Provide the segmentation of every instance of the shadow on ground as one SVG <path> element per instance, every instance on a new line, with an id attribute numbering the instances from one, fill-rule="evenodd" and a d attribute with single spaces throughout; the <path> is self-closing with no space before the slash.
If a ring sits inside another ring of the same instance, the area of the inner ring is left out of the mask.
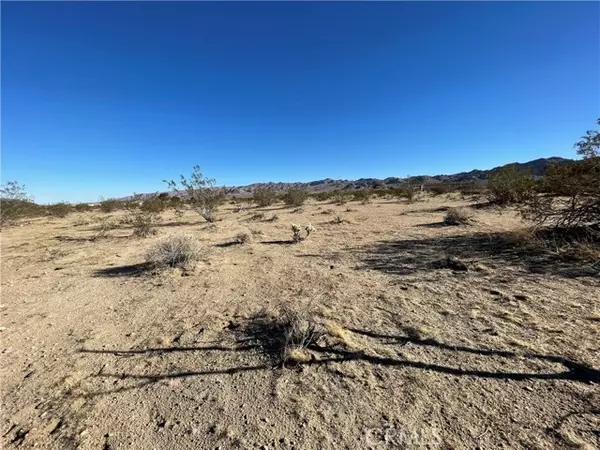
<path id="1" fill-rule="evenodd" d="M 136 264 L 111 267 L 106 268 L 95 271 L 93 275 L 96 277 L 133 277 L 140 276 L 152 270 L 152 266 L 147 263 L 140 263 Z"/>
<path id="2" fill-rule="evenodd" d="M 565 277 L 600 276 L 600 269 L 597 265 L 567 259 L 542 249 L 517 246 L 511 243 L 507 234 L 503 233 L 474 233 L 476 234 L 441 236 L 419 239 L 391 240 L 381 241 L 369 247 L 355 250 L 363 255 L 359 268 L 366 268 L 396 275 L 409 275 L 424 271 L 430 271 L 440 266 L 439 262 L 450 256 L 459 258 L 467 264 L 480 263 L 493 267 L 504 266 L 512 266 L 532 273 L 560 275 Z"/>
<path id="3" fill-rule="evenodd" d="M 600 383 L 600 370 L 585 365 L 561 356 L 530 353 L 517 353 L 509 351 L 468 347 L 443 343 L 433 339 L 423 339 L 408 333 L 404 335 L 392 335 L 354 328 L 348 331 L 376 341 L 381 345 L 389 345 L 425 347 L 435 351 L 455 353 L 456 367 L 398 358 L 384 357 L 361 351 L 351 350 L 339 345 L 320 345 L 312 344 L 307 347 L 315 356 L 312 360 L 297 362 L 295 366 L 315 366 L 333 363 L 362 362 L 377 366 L 417 369 L 451 375 L 510 381 L 543 380 L 560 380 L 587 383 Z M 81 349 L 79 353 L 97 355 L 102 354 L 123 357 L 181 352 L 197 352 L 218 351 L 231 352 L 254 351 L 270 357 L 266 363 L 253 365 L 226 367 L 215 367 L 207 370 L 179 371 L 164 373 L 154 373 L 98 372 L 95 377 L 103 379 L 107 378 L 126 381 L 125 386 L 85 394 L 86 398 L 137 389 L 164 380 L 279 369 L 283 369 L 283 363 L 277 361 L 277 355 L 281 353 L 281 343 L 285 340 L 278 325 L 261 316 L 250 319 L 248 325 L 240 328 L 236 335 L 239 339 L 230 346 L 222 345 L 199 347 L 177 347 L 134 349 Z M 482 357 L 518 361 L 524 358 L 549 363 L 546 370 L 525 372 L 485 370 L 477 367 L 465 368 L 466 363 L 459 360 L 462 353 L 478 355 Z M 557 365 L 561 366 L 565 370 L 560 370 Z"/>

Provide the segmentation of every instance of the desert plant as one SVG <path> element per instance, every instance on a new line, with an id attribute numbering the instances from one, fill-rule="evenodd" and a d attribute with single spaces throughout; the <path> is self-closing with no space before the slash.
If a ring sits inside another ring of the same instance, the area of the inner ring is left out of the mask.
<path id="1" fill-rule="evenodd" d="M 246 332 L 256 339 L 262 341 L 263 347 L 276 358 L 282 367 L 287 363 L 296 364 L 310 361 L 313 357 L 309 351 L 310 347 L 318 345 L 327 332 L 323 323 L 318 319 L 317 315 L 307 308 L 293 308 L 287 305 L 281 305 L 271 312 L 262 311 L 249 322 Z"/>
<path id="2" fill-rule="evenodd" d="M 164 194 L 159 195 L 153 195 L 149 197 L 142 201 L 141 205 L 139 207 L 141 211 L 148 213 L 158 213 L 162 212 L 169 206 L 168 194 L 166 199 L 160 196 Z"/>
<path id="3" fill-rule="evenodd" d="M 550 225 L 561 228 L 589 227 L 600 224 L 600 131 L 589 131 L 575 146 L 582 159 L 567 163 L 551 165 L 547 169 L 545 178 L 539 187 L 541 194 L 532 196 L 528 198 L 521 210 L 525 217 L 532 220 L 536 225 Z"/>
<path id="4" fill-rule="evenodd" d="M 310 223 L 303 227 L 300 225 L 292 223 L 291 226 L 293 235 L 292 238 L 293 242 L 298 243 L 304 240 L 309 237 L 311 233 L 315 232 L 316 230 Z M 301 235 L 302 229 L 304 229 L 306 236 Z"/>
<path id="5" fill-rule="evenodd" d="M 116 211 L 118 209 L 123 206 L 122 202 L 116 199 L 111 198 L 109 199 L 101 199 L 100 204 L 100 210 L 105 213 L 108 213 Z"/>
<path id="6" fill-rule="evenodd" d="M 158 215 L 151 212 L 143 211 L 134 215 L 132 223 L 133 227 L 133 235 L 135 236 L 144 238 L 153 235 L 157 233 L 156 227 L 156 223 L 158 220 Z"/>
<path id="7" fill-rule="evenodd" d="M 272 205 L 277 199 L 277 193 L 274 188 L 266 187 L 258 187 L 253 190 L 253 199 L 259 207 L 264 207 Z"/>
<path id="8" fill-rule="evenodd" d="M 263 220 L 265 218 L 265 214 L 261 212 L 257 212 L 259 213 L 255 213 L 251 216 L 250 216 L 248 220 L 253 221 Z"/>
<path id="9" fill-rule="evenodd" d="M 74 208 L 76 212 L 89 212 L 93 210 L 93 209 L 89 204 L 85 203 L 78 203 L 80 204 L 75 204 L 73 208 Z"/>
<path id="10" fill-rule="evenodd" d="M 31 197 L 27 193 L 24 186 L 15 181 L 9 181 L 0 188 L 0 226 L 10 225 L 25 217 L 41 214 L 40 207 L 33 202 Z"/>
<path id="11" fill-rule="evenodd" d="M 46 206 L 47 213 L 54 217 L 64 218 L 73 211 L 73 207 L 69 203 L 63 202 L 56 203 Z"/>
<path id="12" fill-rule="evenodd" d="M 302 206 L 308 197 L 308 192 L 304 190 L 292 188 L 287 191 L 283 197 L 283 200 L 286 205 L 293 207 L 297 207 Z"/>
<path id="13" fill-rule="evenodd" d="M 356 191 L 353 193 L 353 200 L 355 201 L 359 201 L 363 204 L 367 204 L 370 202 L 371 198 L 371 192 L 370 192 L 365 189 L 361 189 Z"/>
<path id="14" fill-rule="evenodd" d="M 341 224 L 345 222 L 345 220 L 340 216 L 342 215 L 336 215 L 336 216 L 331 222 L 331 223 L 336 224 Z"/>
<path id="15" fill-rule="evenodd" d="M 218 207 L 225 199 L 225 192 L 223 188 L 217 188 L 215 179 L 205 177 L 202 173 L 199 166 L 197 165 L 193 167 L 193 171 L 189 179 L 181 174 L 179 184 L 186 193 L 188 202 L 206 221 L 211 223 L 215 221 L 215 213 Z M 172 181 L 165 181 L 173 191 L 175 195 L 179 195 L 178 183 Z"/>
<path id="16" fill-rule="evenodd" d="M 449 208 L 443 220 L 444 224 L 449 225 L 468 225 L 472 223 L 472 213 L 468 209 L 464 208 Z"/>
<path id="17" fill-rule="evenodd" d="M 488 182 L 488 199 L 491 203 L 502 206 L 517 203 L 521 203 L 531 198 L 534 194 L 534 187 L 535 185 L 532 171 L 524 169 L 519 169 L 516 164 L 511 164 L 494 171 L 489 175 Z"/>
<path id="18" fill-rule="evenodd" d="M 347 203 L 349 197 L 347 193 L 340 190 L 336 190 L 335 192 L 334 190 L 330 197 L 333 203 L 337 205 L 342 205 Z"/>
<path id="19" fill-rule="evenodd" d="M 187 269 L 193 268 L 193 267 L 200 257 L 200 248 L 198 243 L 193 237 L 185 235 L 171 235 L 159 241 L 148 249 L 145 256 L 146 262 L 152 266 L 158 268 L 164 268 L 169 267 Z"/>
<path id="20" fill-rule="evenodd" d="M 117 227 L 115 223 L 107 217 L 101 217 L 94 233 L 91 238 L 92 241 L 103 239 L 108 237 L 108 231 L 109 231 Z"/>

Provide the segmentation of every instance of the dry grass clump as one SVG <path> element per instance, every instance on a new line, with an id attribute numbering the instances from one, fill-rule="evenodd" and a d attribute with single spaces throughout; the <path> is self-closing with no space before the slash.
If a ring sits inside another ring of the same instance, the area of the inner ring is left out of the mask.
<path id="1" fill-rule="evenodd" d="M 348 331 L 338 324 L 330 321 L 325 322 L 325 326 L 329 335 L 330 336 L 339 340 L 339 342 L 348 348 L 355 348 L 356 346 L 351 337 Z"/>
<path id="2" fill-rule="evenodd" d="M 235 236 L 234 241 L 235 242 L 242 245 L 251 243 L 253 239 L 253 237 L 251 233 L 247 232 L 240 232 Z"/>
<path id="3" fill-rule="evenodd" d="M 185 235 L 171 235 L 161 240 L 147 250 L 145 257 L 147 263 L 158 268 L 164 268 L 169 267 L 187 269 L 193 268 L 193 267 L 200 257 L 200 248 L 198 243 L 193 237 Z"/>
<path id="4" fill-rule="evenodd" d="M 465 208 L 449 208 L 443 220 L 444 224 L 449 225 L 471 225 L 473 222 L 473 217 L 472 212 Z"/>
<path id="5" fill-rule="evenodd" d="M 308 350 L 312 346 L 317 346 L 321 340 L 327 333 L 325 327 L 310 308 L 293 308 L 287 305 L 281 305 L 272 311 L 263 310 L 249 322 L 249 326 L 246 330 L 253 338 L 260 341 L 267 352 L 274 356 L 282 366 L 288 363 L 297 364 L 314 360 L 314 355 Z"/>

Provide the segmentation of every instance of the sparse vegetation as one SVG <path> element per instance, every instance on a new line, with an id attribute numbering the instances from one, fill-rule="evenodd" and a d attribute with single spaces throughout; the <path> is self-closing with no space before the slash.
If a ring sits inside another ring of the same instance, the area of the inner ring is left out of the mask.
<path id="1" fill-rule="evenodd" d="M 491 173 L 488 182 L 488 200 L 492 203 L 500 206 L 521 203 L 531 198 L 534 194 L 535 182 L 531 171 L 523 169 L 519 169 L 515 164 L 511 164 Z"/>
<path id="2" fill-rule="evenodd" d="M 292 238 L 295 243 L 298 243 L 308 238 L 310 234 L 316 231 L 316 230 L 310 223 L 303 227 L 300 225 L 291 223 L 293 224 L 291 226 L 293 235 Z M 302 236 L 302 230 L 304 229 L 306 236 Z"/>
<path id="3" fill-rule="evenodd" d="M 144 211 L 142 211 L 134 215 L 132 223 L 133 225 L 134 233 L 133 231 L 134 236 L 145 238 L 156 234 L 157 232 L 156 227 L 159 217 L 156 213 Z"/>
<path id="4" fill-rule="evenodd" d="M 105 213 L 109 213 L 113 212 L 117 210 L 124 205 L 123 204 L 122 202 L 116 199 L 102 199 L 100 202 L 100 210 Z"/>
<path id="5" fill-rule="evenodd" d="M 466 208 L 449 208 L 444 218 L 444 223 L 447 225 L 468 225 L 472 224 L 473 220 L 473 215 L 471 211 Z"/>
<path id="6" fill-rule="evenodd" d="M 165 181 L 173 191 L 175 196 L 179 194 L 178 186 L 180 185 L 186 194 L 188 203 L 193 207 L 195 211 L 203 217 L 207 222 L 211 223 L 216 220 L 215 213 L 218 207 L 225 199 L 225 193 L 223 189 L 216 187 L 216 180 L 203 175 L 198 165 L 193 167 L 193 171 L 189 179 L 181 174 L 179 185 L 174 181 Z"/>
<path id="7" fill-rule="evenodd" d="M 269 206 L 276 202 L 277 198 L 277 192 L 273 188 L 265 187 L 262 187 L 253 189 L 253 198 L 259 207 L 264 207 Z"/>
<path id="8" fill-rule="evenodd" d="M 537 225 L 549 225 L 561 228 L 567 228 L 586 227 L 600 225 L 600 130 L 589 131 L 576 145 L 577 152 L 583 159 L 574 162 L 552 165 L 547 168 L 546 176 L 538 189 L 541 194 L 528 197 L 521 210 L 525 217 L 531 220 Z"/>
<path id="9" fill-rule="evenodd" d="M 200 247 L 196 240 L 192 237 L 187 235 L 171 235 L 161 240 L 148 249 L 145 256 L 146 262 L 157 268 L 163 268 L 170 267 L 175 268 L 192 269 L 200 257 Z"/>
<path id="10" fill-rule="evenodd" d="M 304 204 L 308 197 L 308 192 L 304 190 L 300 189 L 289 189 L 282 198 L 285 204 L 291 207 L 299 207 Z"/>
<path id="11" fill-rule="evenodd" d="M 23 218 L 41 214 L 39 206 L 34 203 L 32 199 L 27 193 L 24 186 L 15 181 L 8 181 L 0 190 L 0 226 L 13 225 Z"/>
<path id="12" fill-rule="evenodd" d="M 73 211 L 73 207 L 69 203 L 63 202 L 53 204 L 49 205 L 46 208 L 48 214 L 54 217 L 64 218 Z"/>

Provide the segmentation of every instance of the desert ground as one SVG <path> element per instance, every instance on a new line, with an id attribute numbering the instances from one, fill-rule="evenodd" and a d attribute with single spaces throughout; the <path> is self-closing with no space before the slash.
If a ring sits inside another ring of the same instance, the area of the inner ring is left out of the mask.
<path id="1" fill-rule="evenodd" d="M 506 236 L 526 225 L 515 212 L 475 207 L 471 226 L 443 226 L 446 207 L 472 205 L 472 200 L 443 195 L 409 203 L 392 199 L 339 205 L 311 200 L 298 211 L 279 204 L 267 207 L 224 205 L 218 210 L 218 221 L 211 226 L 191 209 L 179 217 L 172 212 L 163 213 L 156 237 L 136 238 L 123 213 L 76 213 L 64 218 L 39 218 L 2 231 L 1 349 L 2 447 L 56 449 L 390 449 L 394 448 L 503 449 L 600 448 L 600 278 L 597 266 L 561 260 L 514 245 Z M 253 330 L 257 319 L 283 305 L 312 313 L 331 330 L 320 347 L 309 349 L 307 360 L 281 366 Z M 202 246 L 202 258 L 193 270 L 148 270 L 144 264 L 145 249 L 172 233 L 193 235 Z M 290 223 L 312 224 L 317 230 L 301 243 L 291 243 Z M 103 238 L 93 238 L 106 220 L 114 225 Z M 233 239 L 240 231 L 252 235 L 251 242 L 239 244 Z M 464 266 L 448 266 L 447 257 L 456 257 Z"/>

